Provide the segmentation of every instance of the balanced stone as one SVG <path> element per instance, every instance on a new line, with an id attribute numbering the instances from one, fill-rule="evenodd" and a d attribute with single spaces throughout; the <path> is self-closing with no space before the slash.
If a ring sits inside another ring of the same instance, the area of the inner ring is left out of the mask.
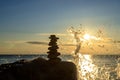
<path id="1" fill-rule="evenodd" d="M 48 54 L 49 61 L 53 61 L 54 62 L 62 60 L 58 57 L 60 54 L 61 53 L 57 52 L 58 47 L 59 48 L 57 44 L 57 39 L 60 39 L 54 35 L 52 35 L 48 38 L 51 39 L 49 43 L 50 48 L 49 46 L 48 50 L 50 51 L 47 52 Z M 55 60 L 57 61 L 54 61 Z"/>

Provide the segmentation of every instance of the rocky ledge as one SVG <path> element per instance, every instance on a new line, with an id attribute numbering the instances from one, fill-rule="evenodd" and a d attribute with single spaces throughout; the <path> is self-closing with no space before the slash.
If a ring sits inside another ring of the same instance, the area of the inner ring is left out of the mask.
<path id="1" fill-rule="evenodd" d="M 0 65 L 0 80 L 77 80 L 77 73 L 75 64 L 71 62 L 62 61 L 55 63 L 57 62 L 46 60 L 45 59 L 38 57 L 40 58 L 35 59 L 31 61 L 21 60 L 13 63 L 5 64 Z"/>

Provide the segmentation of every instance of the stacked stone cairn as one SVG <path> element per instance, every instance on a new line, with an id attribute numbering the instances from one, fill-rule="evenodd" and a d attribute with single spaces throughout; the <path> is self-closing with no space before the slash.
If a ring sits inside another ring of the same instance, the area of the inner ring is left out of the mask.
<path id="1" fill-rule="evenodd" d="M 48 56 L 46 57 L 48 57 L 50 62 L 55 63 L 57 63 L 61 61 L 62 60 L 58 57 L 60 54 L 61 53 L 57 52 L 58 47 L 59 48 L 57 44 L 58 43 L 56 43 L 59 38 L 54 35 L 50 35 L 49 40 L 50 38 L 49 46 L 51 46 L 47 49 L 50 50 L 46 53 L 48 53 Z"/>

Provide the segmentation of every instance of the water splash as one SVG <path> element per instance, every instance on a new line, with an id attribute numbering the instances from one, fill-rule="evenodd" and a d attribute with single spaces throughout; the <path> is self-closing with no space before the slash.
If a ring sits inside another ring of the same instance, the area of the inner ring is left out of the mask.
<path id="1" fill-rule="evenodd" d="M 115 69 L 117 73 L 117 78 L 119 78 L 120 80 L 120 58 L 118 58 L 117 61 L 118 64 L 117 65 L 116 69 Z"/>
<path id="2" fill-rule="evenodd" d="M 97 68 L 93 63 L 90 55 L 84 55 L 80 53 L 79 52 L 80 49 L 82 44 L 84 41 L 89 39 L 91 37 L 87 34 L 85 34 L 84 30 L 80 29 L 82 30 L 74 30 L 74 28 L 72 27 L 67 31 L 71 33 L 71 34 L 74 38 L 76 46 L 76 48 L 74 52 L 75 56 L 76 54 L 75 61 L 77 63 L 78 73 L 78 78 L 81 80 L 94 80 L 96 75 L 97 75 Z"/>
<path id="3" fill-rule="evenodd" d="M 90 55 L 84 55 L 79 53 L 78 56 L 78 67 L 79 71 L 78 69 L 79 73 L 79 79 L 82 80 L 95 80 L 95 79 L 97 75 L 98 70 L 97 69 L 97 65 L 96 67 L 93 63 Z"/>
<path id="4" fill-rule="evenodd" d="M 116 77 L 116 75 L 117 75 L 120 76 L 119 73 L 120 75 L 120 65 L 118 65 L 116 69 L 117 73 L 118 74 L 116 74 L 115 73 L 115 68 L 113 67 L 108 67 L 105 65 L 101 67 L 98 66 L 93 63 L 92 57 L 93 56 L 89 55 L 82 54 L 79 52 L 81 48 L 83 43 L 88 43 L 88 40 L 91 39 L 98 40 L 102 40 L 101 35 L 103 35 L 102 31 L 99 30 L 98 35 L 98 37 L 94 36 L 91 36 L 85 33 L 85 30 L 81 29 L 83 28 L 76 30 L 72 27 L 68 29 L 68 32 L 73 36 L 74 40 L 74 44 L 76 44 L 76 48 L 73 52 L 75 55 L 75 62 L 77 66 L 78 72 L 78 80 L 114 80 L 114 77 Z M 113 76 L 110 75 L 113 75 L 114 73 L 115 75 Z"/>

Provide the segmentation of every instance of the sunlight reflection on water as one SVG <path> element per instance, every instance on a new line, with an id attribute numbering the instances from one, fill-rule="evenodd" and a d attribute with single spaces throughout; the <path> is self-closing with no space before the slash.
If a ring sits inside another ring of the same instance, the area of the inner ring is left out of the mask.
<path id="1" fill-rule="evenodd" d="M 93 60 L 94 57 L 93 57 L 93 55 L 84 55 L 79 53 L 76 55 L 76 57 L 75 57 L 75 62 L 76 62 L 77 68 L 78 69 L 78 80 L 119 80 L 120 79 L 120 63 L 119 63 L 119 58 L 117 59 L 114 55 L 115 59 L 113 59 L 113 62 L 107 60 L 107 58 L 109 58 L 109 60 L 113 58 L 113 56 L 111 56 L 112 58 L 110 58 L 109 56 L 106 56 L 106 57 L 102 56 L 102 57 L 101 56 L 98 56 L 102 58 L 103 57 L 106 59 L 106 60 L 103 60 L 99 58 L 99 61 L 97 61 L 97 59 L 96 60 Z M 116 63 L 113 63 L 114 61 L 116 61 Z M 97 61 L 97 64 L 96 61 Z M 101 62 L 99 63 L 99 62 Z M 119 56 L 118 57 L 119 57 Z M 109 63 L 108 62 L 109 62 Z M 110 63 L 111 62 L 111 63 Z"/>

